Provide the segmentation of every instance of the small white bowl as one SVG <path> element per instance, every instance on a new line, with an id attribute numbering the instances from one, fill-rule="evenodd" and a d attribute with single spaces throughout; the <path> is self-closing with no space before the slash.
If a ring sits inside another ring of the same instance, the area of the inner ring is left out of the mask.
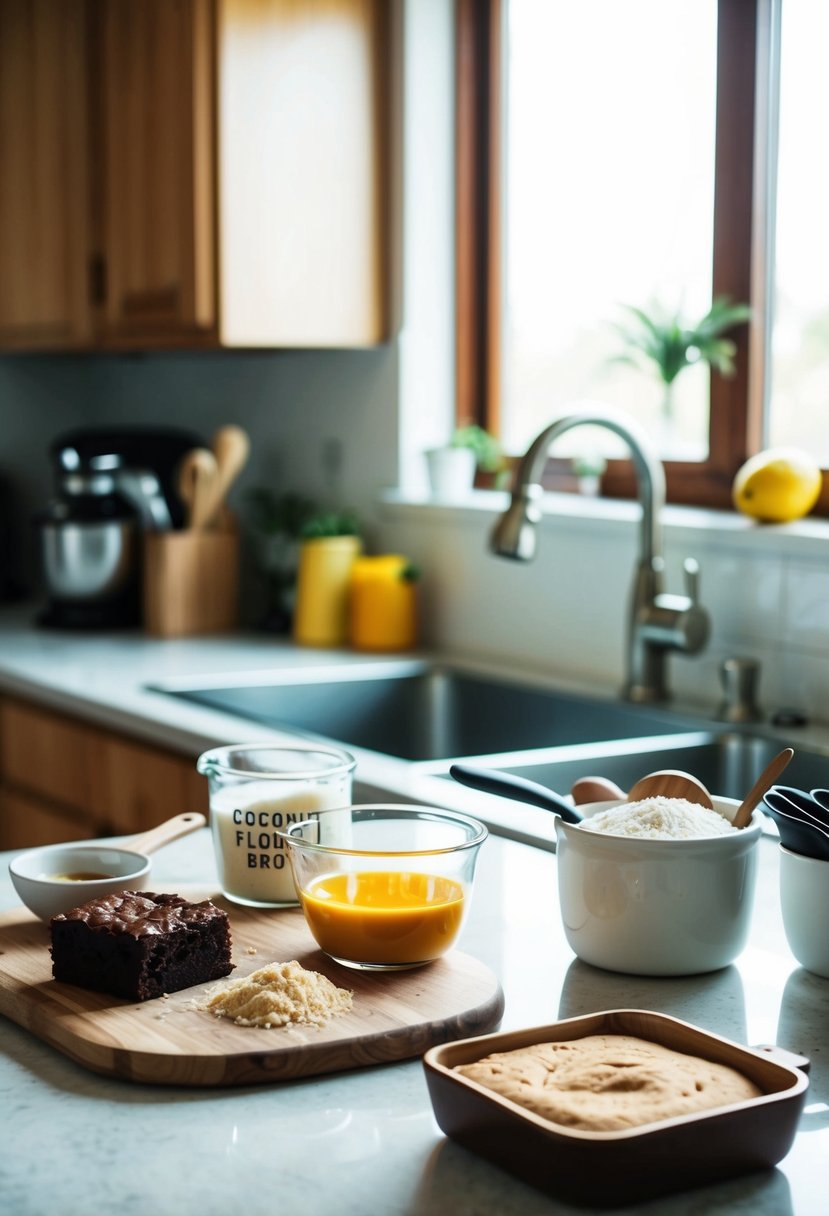
<path id="1" fill-rule="evenodd" d="M 29 850 L 14 858 L 9 865 L 11 879 L 20 899 L 36 916 L 47 921 L 53 916 L 81 905 L 95 898 L 120 891 L 145 889 L 151 870 L 151 859 L 145 854 L 114 847 L 91 845 L 55 845 Z M 86 873 L 104 876 L 81 880 L 63 879 L 57 876 Z"/>
<path id="2" fill-rule="evenodd" d="M 749 932 L 757 870 L 757 845 L 762 832 L 762 820 L 756 811 L 749 826 L 734 833 L 702 839 L 657 840 L 593 832 L 556 819 L 558 883 L 561 914 L 568 943 L 581 960 L 613 972 L 658 976 L 698 974 L 728 966 L 744 948 Z M 714 808 L 732 820 L 740 803 L 733 799 L 713 797 Z M 620 804 L 616 801 L 589 804 L 579 808 L 586 817 Z"/>
<path id="3" fill-rule="evenodd" d="M 780 897 L 784 929 L 789 946 L 797 961 L 807 970 L 820 977 L 829 978 L 829 874 L 829 861 L 803 856 L 781 846 L 779 850 L 780 858 Z"/>

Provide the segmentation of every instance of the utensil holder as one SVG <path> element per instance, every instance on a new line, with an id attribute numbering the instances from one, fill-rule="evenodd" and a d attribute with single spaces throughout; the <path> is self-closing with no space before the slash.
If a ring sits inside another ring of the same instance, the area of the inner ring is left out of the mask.
<path id="1" fill-rule="evenodd" d="M 235 525 L 219 530 L 185 530 L 146 534 L 144 553 L 144 626 L 147 633 L 161 638 L 225 632 L 235 628 L 238 618 L 239 538 Z"/>

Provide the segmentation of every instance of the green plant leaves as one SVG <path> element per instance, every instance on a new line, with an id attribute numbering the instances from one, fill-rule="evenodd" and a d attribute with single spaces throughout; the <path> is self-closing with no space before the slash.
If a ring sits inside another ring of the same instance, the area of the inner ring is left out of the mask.
<path id="1" fill-rule="evenodd" d="M 639 367 L 653 363 L 663 384 L 670 385 L 685 368 L 701 360 L 707 363 L 721 375 L 730 376 L 734 374 L 735 342 L 721 336 L 728 330 L 749 320 L 753 312 L 748 304 L 734 304 L 726 297 L 717 297 L 708 312 L 694 324 L 686 324 L 678 313 L 663 319 L 631 304 L 622 306 L 632 319 L 632 324 L 613 323 L 627 349 L 615 356 L 612 361 Z"/>
<path id="2" fill-rule="evenodd" d="M 300 534 L 302 539 L 317 539 L 326 537 L 347 536 L 357 536 L 361 534 L 359 523 L 355 515 L 348 511 L 323 511 L 313 516 L 304 523 Z"/>
<path id="3" fill-rule="evenodd" d="M 493 473 L 501 469 L 503 462 L 503 453 L 499 440 L 477 424 L 467 424 L 457 428 L 452 436 L 451 447 L 463 447 L 471 449 L 475 455 L 477 467 L 484 471 Z"/>

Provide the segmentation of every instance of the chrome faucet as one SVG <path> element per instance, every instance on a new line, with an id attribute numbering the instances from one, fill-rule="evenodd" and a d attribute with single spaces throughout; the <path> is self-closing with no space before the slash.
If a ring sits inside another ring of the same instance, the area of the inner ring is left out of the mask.
<path id="1" fill-rule="evenodd" d="M 540 480 L 549 447 L 561 434 L 579 425 L 602 426 L 620 437 L 629 447 L 637 478 L 638 497 L 642 510 L 639 549 L 630 603 L 627 649 L 627 672 L 621 695 L 634 702 L 659 702 L 670 698 L 666 682 L 666 659 L 670 650 L 694 655 L 706 645 L 710 629 L 709 613 L 699 604 L 699 565 L 691 558 L 684 562 L 686 595 L 673 595 L 662 592 L 663 564 L 661 533 L 661 514 L 665 499 L 664 469 L 636 424 L 629 418 L 604 409 L 566 414 L 546 427 L 535 439 L 519 463 L 510 505 L 493 528 L 489 547 L 498 555 L 528 562 L 535 556 L 536 527 L 541 517 L 542 488 Z"/>

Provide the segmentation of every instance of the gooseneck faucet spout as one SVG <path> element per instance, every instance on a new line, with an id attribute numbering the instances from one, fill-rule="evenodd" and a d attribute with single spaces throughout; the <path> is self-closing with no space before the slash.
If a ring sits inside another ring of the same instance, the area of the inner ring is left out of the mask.
<path id="1" fill-rule="evenodd" d="M 606 410 L 592 410 L 568 414 L 554 421 L 536 437 L 519 463 L 511 503 L 493 529 L 489 547 L 500 556 L 527 561 L 535 556 L 536 526 L 541 517 L 541 475 L 550 445 L 561 435 L 579 425 L 601 426 L 619 436 L 629 448 L 637 477 L 638 497 L 642 509 L 639 546 L 629 614 L 627 668 L 623 695 L 631 701 L 652 702 L 668 699 L 665 662 L 669 650 L 697 653 L 707 641 L 710 626 L 707 612 L 698 603 L 698 566 L 689 559 L 685 564 L 687 596 L 666 595 L 662 591 L 663 558 L 662 553 L 661 515 L 665 500 L 665 479 L 662 464 L 651 451 L 648 440 L 633 420 Z"/>

